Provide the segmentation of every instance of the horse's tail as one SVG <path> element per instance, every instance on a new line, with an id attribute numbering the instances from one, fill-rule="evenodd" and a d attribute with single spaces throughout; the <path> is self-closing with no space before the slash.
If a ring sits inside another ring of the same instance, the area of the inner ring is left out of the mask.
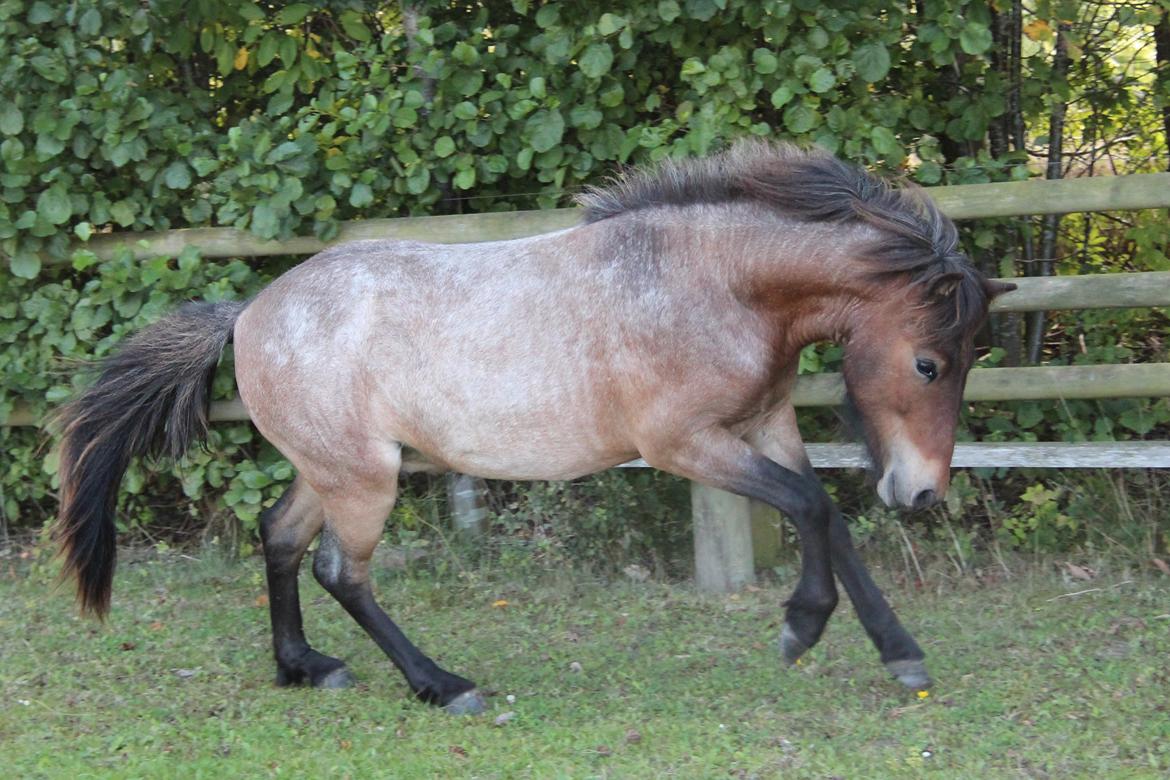
<path id="1" fill-rule="evenodd" d="M 191 445 L 204 439 L 207 433 L 210 385 L 222 351 L 231 338 L 233 325 L 246 304 L 225 302 L 221 303 L 190 303 L 128 339 L 118 350 L 100 363 L 98 380 L 59 412 L 56 419 L 62 434 L 59 468 L 60 508 L 52 534 L 61 544 L 64 561 L 63 578 L 75 576 L 81 610 L 102 617 L 108 612 L 115 562 L 115 513 L 118 488 L 132 457 L 140 456 L 179 458 Z"/>

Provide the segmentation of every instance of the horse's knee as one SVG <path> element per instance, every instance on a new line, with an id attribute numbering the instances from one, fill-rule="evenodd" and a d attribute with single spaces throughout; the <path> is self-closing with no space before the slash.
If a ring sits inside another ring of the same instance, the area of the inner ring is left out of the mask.
<path id="1" fill-rule="evenodd" d="M 798 528 L 807 523 L 815 528 L 828 528 L 834 507 L 831 499 L 823 488 L 817 481 L 804 477 L 794 484 L 787 512 Z"/>

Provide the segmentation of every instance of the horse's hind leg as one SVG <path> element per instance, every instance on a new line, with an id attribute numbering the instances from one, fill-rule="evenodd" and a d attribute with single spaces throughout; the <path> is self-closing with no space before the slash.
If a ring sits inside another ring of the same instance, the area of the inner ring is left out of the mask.
<path id="1" fill-rule="evenodd" d="M 323 586 L 367 632 L 403 674 L 413 692 L 420 700 L 443 707 L 453 714 L 475 714 L 483 711 L 486 705 L 471 681 L 446 671 L 415 647 L 380 607 L 373 596 L 369 575 L 369 562 L 375 547 L 382 536 L 385 520 L 394 504 L 396 487 L 393 477 L 382 491 L 340 491 L 325 498 L 325 525 L 320 544 L 314 558 L 314 575 Z"/>
<path id="2" fill-rule="evenodd" d="M 264 547 L 274 650 L 277 666 L 277 685 L 287 685 L 305 683 L 324 688 L 348 687 L 353 681 L 342 661 L 314 651 L 304 637 L 297 581 L 300 563 L 307 548 L 322 527 L 324 515 L 319 496 L 299 476 L 274 505 L 263 513 L 260 520 L 260 529 Z"/>

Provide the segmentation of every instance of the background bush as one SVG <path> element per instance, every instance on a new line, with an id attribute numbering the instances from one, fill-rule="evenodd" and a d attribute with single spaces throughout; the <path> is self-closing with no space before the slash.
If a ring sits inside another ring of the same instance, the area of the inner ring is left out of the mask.
<path id="1" fill-rule="evenodd" d="M 395 3 L 267 3 L 161 0 L 0 0 L 0 276 L 0 420 L 22 407 L 40 414 L 75 391 L 71 361 L 104 355 L 126 335 L 186 298 L 246 298 L 296 259 L 205 261 L 194 251 L 139 263 L 126 255 L 100 261 L 84 247 L 94 234 L 230 225 L 268 239 L 309 233 L 328 240 L 346 219 L 555 207 L 622 165 L 706 153 L 741 135 L 757 135 L 820 144 L 847 158 L 931 185 L 1024 178 L 1042 173 L 1041 158 L 1060 151 L 1050 175 L 1139 172 L 1166 168 L 1170 85 L 1167 1 L 999 3 L 923 0 L 914 3 L 700 0 L 591 4 L 567 2 Z M 289 466 L 246 425 L 217 425 L 208 453 L 194 453 L 183 470 L 133 468 L 124 487 L 123 524 L 149 534 L 203 525 L 248 540 L 259 512 L 290 478 Z M 1167 269 L 1165 215 L 1144 211 L 1133 215 L 1078 215 L 1056 223 L 1055 267 L 1044 268 L 1044 220 L 993 220 L 965 226 L 967 246 L 982 268 L 996 274 Z M 1000 318 L 982 339 L 985 363 L 1165 360 L 1166 315 L 1147 311 L 1063 313 L 1027 327 L 1017 318 Z M 1101 439 L 1167 435 L 1170 407 L 1164 399 L 978 406 L 966 411 L 967 434 L 982 438 Z M 668 481 L 612 476 L 610 486 L 532 488 L 519 515 L 500 491 L 501 525 L 537 524 L 546 504 L 597 519 L 595 552 L 609 549 L 626 531 L 582 506 L 622 506 L 622 512 L 660 520 L 686 499 Z M 55 456 L 36 429 L 1 427 L 0 506 L 5 527 L 37 528 L 54 512 Z M 806 353 L 808 370 L 835 368 L 840 350 L 826 346 Z M 1025 473 L 997 475 L 1018 494 L 1049 481 Z M 810 439 L 836 430 L 830 412 L 806 415 Z M 232 394 L 229 366 L 217 379 L 217 397 Z M 640 504 L 614 478 L 653 493 Z M 640 530 L 641 558 L 661 543 Z M 1037 332 L 1040 352 L 1029 356 L 1026 341 Z"/>

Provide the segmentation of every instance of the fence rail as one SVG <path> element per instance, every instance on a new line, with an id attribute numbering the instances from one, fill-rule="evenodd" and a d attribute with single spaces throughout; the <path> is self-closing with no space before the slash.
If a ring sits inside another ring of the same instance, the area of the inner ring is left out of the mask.
<path id="1" fill-rule="evenodd" d="M 313 254 L 333 244 L 370 238 L 419 240 L 437 243 L 466 243 L 525 237 L 567 228 L 578 223 L 580 216 L 576 208 L 461 215 L 360 220 L 342 223 L 337 236 L 328 242 L 312 237 L 297 237 L 281 240 L 267 240 L 236 228 L 193 228 L 151 232 L 98 235 L 74 248 L 86 248 L 102 259 L 112 258 L 123 246 L 139 261 L 161 256 L 176 256 L 188 247 L 195 247 L 206 258 Z M 957 220 L 1011 216 L 1170 207 L 1170 172 L 1120 176 L 931 187 L 928 191 L 945 214 Z M 45 263 L 65 262 L 67 257 L 45 257 Z"/>

